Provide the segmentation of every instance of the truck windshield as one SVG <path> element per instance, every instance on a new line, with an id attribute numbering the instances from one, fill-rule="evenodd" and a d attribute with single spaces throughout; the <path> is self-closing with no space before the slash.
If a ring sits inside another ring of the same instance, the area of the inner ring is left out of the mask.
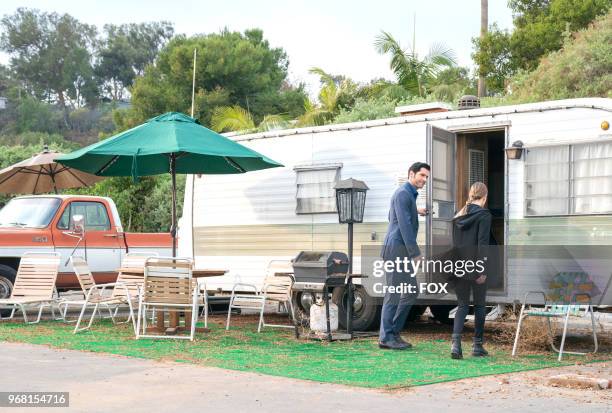
<path id="1" fill-rule="evenodd" d="M 18 198 L 10 201 L 5 207 L 0 210 L 0 226 L 5 227 L 26 227 L 41 228 L 47 226 L 55 214 L 62 200 L 55 198 Z"/>

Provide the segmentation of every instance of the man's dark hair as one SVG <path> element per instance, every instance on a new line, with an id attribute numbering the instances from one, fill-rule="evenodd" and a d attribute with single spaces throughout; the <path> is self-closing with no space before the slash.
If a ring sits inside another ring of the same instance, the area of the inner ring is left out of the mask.
<path id="1" fill-rule="evenodd" d="M 414 162 L 410 167 L 408 171 L 416 174 L 417 173 L 423 168 L 428 169 L 426 170 L 431 171 L 430 165 L 426 163 L 422 162 Z"/>

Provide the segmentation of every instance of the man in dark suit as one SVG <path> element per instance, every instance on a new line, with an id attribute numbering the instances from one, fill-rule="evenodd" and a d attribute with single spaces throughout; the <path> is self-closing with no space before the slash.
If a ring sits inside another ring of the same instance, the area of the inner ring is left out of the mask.
<path id="1" fill-rule="evenodd" d="M 430 167 L 427 163 L 417 162 L 410 166 L 408 173 L 408 181 L 395 191 L 391 199 L 389 215 L 389 224 L 382 251 L 382 258 L 386 261 L 402 261 L 420 256 L 420 251 L 417 244 L 418 222 L 418 214 L 423 215 L 427 214 L 426 208 L 416 209 L 417 190 L 423 188 L 430 174 Z M 413 286 L 411 291 L 399 292 L 386 291 L 382 309 L 379 342 L 379 347 L 385 349 L 404 350 L 412 347 L 412 345 L 403 340 L 400 333 L 406 321 L 409 312 L 418 295 L 416 279 L 412 274 L 413 270 L 411 265 L 406 273 L 404 266 L 400 268 L 394 265 L 394 270 L 385 273 L 386 287 Z"/>

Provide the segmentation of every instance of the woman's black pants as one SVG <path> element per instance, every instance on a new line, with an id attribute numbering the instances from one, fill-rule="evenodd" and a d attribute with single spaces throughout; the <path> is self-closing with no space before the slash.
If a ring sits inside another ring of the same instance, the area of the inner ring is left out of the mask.
<path id="1" fill-rule="evenodd" d="M 484 328 L 486 313 L 486 282 L 482 284 L 478 284 L 474 281 L 458 278 L 455 283 L 455 290 L 458 301 L 458 309 L 455 315 L 454 320 L 453 334 L 461 334 L 463 330 L 465 319 L 469 311 L 470 299 L 470 292 L 473 292 L 474 313 L 475 321 L 475 337 L 482 337 L 484 332 Z"/>

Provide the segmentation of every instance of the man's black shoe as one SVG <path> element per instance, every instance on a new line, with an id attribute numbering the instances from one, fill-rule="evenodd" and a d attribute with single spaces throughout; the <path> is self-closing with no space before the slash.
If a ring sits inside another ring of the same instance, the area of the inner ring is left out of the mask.
<path id="1" fill-rule="evenodd" d="M 407 345 L 401 343 L 395 340 L 388 340 L 390 341 L 383 342 L 379 342 L 379 348 L 383 349 L 400 350 L 404 350 L 408 348 Z"/>
<path id="2" fill-rule="evenodd" d="M 395 336 L 397 342 L 406 346 L 406 349 L 410 349 L 414 346 L 412 344 L 402 339 L 401 334 L 400 336 L 399 334 Z"/>

